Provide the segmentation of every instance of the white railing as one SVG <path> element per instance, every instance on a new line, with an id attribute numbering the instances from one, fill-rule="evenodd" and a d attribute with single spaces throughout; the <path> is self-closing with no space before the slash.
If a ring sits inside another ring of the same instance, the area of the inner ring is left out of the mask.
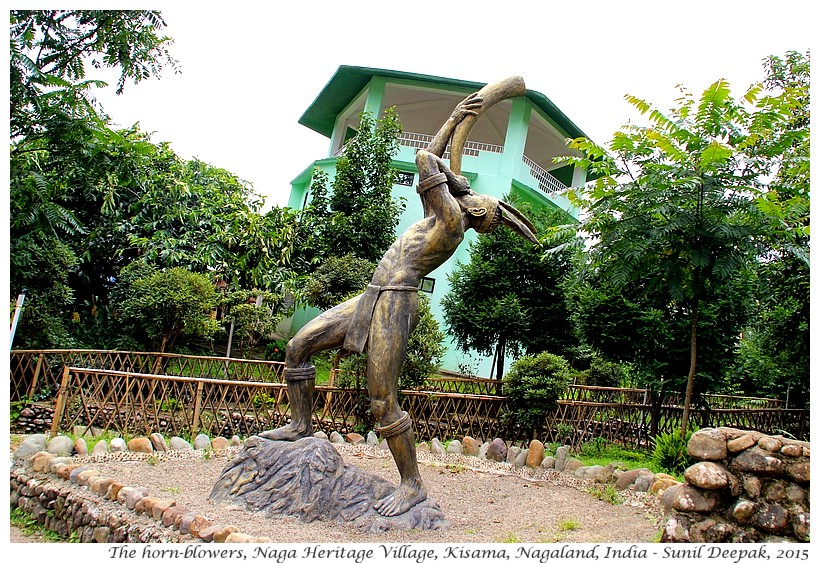
<path id="1" fill-rule="evenodd" d="M 403 132 L 399 138 L 399 145 L 417 149 L 425 149 L 434 139 L 433 135 L 411 132 Z M 503 146 L 486 143 L 481 143 L 469 141 L 465 143 L 463 154 L 466 156 L 478 156 L 480 151 L 498 153 L 503 153 Z M 442 158 L 449 158 L 449 150 L 446 150 Z"/>
<path id="2" fill-rule="evenodd" d="M 531 174 L 538 182 L 539 188 L 547 194 L 551 194 L 568 189 L 568 187 L 554 177 L 536 163 L 526 156 L 523 156 L 523 162 L 529 167 Z"/>

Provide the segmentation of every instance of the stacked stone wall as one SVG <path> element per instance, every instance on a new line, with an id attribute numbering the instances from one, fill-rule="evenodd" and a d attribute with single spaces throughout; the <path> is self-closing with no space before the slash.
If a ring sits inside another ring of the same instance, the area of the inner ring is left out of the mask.
<path id="1" fill-rule="evenodd" d="M 685 471 L 685 483 L 671 487 L 664 492 L 661 501 L 668 515 L 662 536 L 662 542 L 809 542 L 810 516 L 810 443 L 753 432 L 721 427 L 703 429 L 693 434 L 687 446 L 689 455 L 697 462 Z"/>

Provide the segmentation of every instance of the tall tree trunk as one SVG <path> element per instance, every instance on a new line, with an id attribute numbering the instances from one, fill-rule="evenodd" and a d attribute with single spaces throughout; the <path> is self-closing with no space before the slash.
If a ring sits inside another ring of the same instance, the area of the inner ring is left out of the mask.
<path id="1" fill-rule="evenodd" d="M 503 379 L 504 365 L 504 361 L 506 342 L 506 337 L 501 337 L 497 345 L 496 350 L 495 365 L 496 378 L 499 382 Z"/>
<path id="2" fill-rule="evenodd" d="M 688 428 L 689 418 L 693 388 L 694 378 L 696 370 L 697 346 L 697 332 L 698 310 L 699 301 L 697 295 L 693 301 L 691 327 L 690 358 L 690 365 L 687 382 L 681 429 L 681 438 L 685 439 Z M 695 277 L 697 280 L 698 276 L 696 269 Z"/>

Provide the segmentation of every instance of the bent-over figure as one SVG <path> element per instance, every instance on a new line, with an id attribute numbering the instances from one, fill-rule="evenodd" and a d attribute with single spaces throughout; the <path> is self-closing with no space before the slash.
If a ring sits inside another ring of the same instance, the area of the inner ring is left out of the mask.
<path id="1" fill-rule="evenodd" d="M 533 227 L 525 217 L 511 206 L 492 197 L 473 192 L 465 178 L 452 172 L 441 158 L 457 124 L 481 108 L 482 98 L 475 92 L 461 102 L 427 148 L 418 152 L 416 158 L 420 181 L 417 188 L 424 210 L 424 218 L 413 225 L 392 244 L 379 263 L 365 292 L 323 313 L 304 326 L 287 344 L 284 376 L 287 384 L 292 420 L 287 426 L 263 432 L 258 436 L 273 440 L 295 440 L 312 435 L 313 394 L 316 370 L 310 363 L 311 355 L 326 349 L 341 347 L 357 352 L 367 351 L 366 377 L 372 412 L 379 426 L 377 430 L 388 443 L 401 477 L 400 485 L 393 493 L 374 504 L 375 510 L 386 517 L 402 514 L 427 497 L 418 469 L 413 429 L 409 415 L 400 409 L 397 398 L 398 378 L 405 355 L 408 339 L 419 320 L 418 287 L 421 279 L 449 259 L 462 241 L 466 230 L 471 228 L 481 233 L 491 232 L 501 222 L 537 245 Z"/>

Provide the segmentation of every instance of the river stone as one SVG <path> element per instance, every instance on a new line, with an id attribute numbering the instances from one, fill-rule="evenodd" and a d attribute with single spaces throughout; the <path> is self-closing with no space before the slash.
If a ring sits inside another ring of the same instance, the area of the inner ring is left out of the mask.
<path id="1" fill-rule="evenodd" d="M 365 437 L 360 434 L 356 432 L 348 432 L 345 438 L 347 442 L 351 444 L 356 446 L 361 445 L 365 443 Z"/>
<path id="2" fill-rule="evenodd" d="M 637 479 L 640 475 L 644 475 L 653 473 L 649 469 L 645 468 L 636 469 L 624 471 L 618 475 L 615 484 L 615 488 L 619 490 L 623 490 L 634 484 Z"/>
<path id="3" fill-rule="evenodd" d="M 500 438 L 495 438 L 490 444 L 486 453 L 486 458 L 491 461 L 500 462 L 506 461 L 508 448 L 504 440 Z"/>
<path id="4" fill-rule="evenodd" d="M 757 443 L 760 448 L 765 451 L 770 452 L 778 452 L 782 446 L 782 442 L 777 438 L 770 436 L 764 436 L 759 439 Z"/>
<path id="5" fill-rule="evenodd" d="M 513 462 L 515 466 L 519 467 L 523 467 L 525 466 L 528 454 L 528 449 L 524 449 L 518 454 Z"/>
<path id="6" fill-rule="evenodd" d="M 755 447 L 744 451 L 731 462 L 732 469 L 742 472 L 748 472 L 765 475 L 772 476 L 781 474 L 783 469 L 783 461 L 772 456 L 767 452 L 757 447 Z"/>
<path id="7" fill-rule="evenodd" d="M 430 453 L 430 449 L 428 444 L 426 442 L 422 442 L 418 444 L 416 448 L 417 452 L 428 453 Z"/>
<path id="8" fill-rule="evenodd" d="M 57 456 L 66 456 L 71 455 L 74 449 L 74 441 L 69 436 L 58 435 L 48 441 L 46 448 L 48 452 Z"/>
<path id="9" fill-rule="evenodd" d="M 211 447 L 211 441 L 209 436 L 205 434 L 201 433 L 194 438 L 193 446 L 195 450 L 203 450 L 207 449 Z"/>
<path id="10" fill-rule="evenodd" d="M 153 453 L 153 447 L 151 442 L 149 438 L 142 437 L 138 437 L 132 439 L 127 442 L 127 447 L 129 451 L 139 453 Z"/>
<path id="11" fill-rule="evenodd" d="M 80 437 L 74 441 L 74 450 L 78 456 L 84 456 L 88 455 L 89 451 L 88 446 L 84 438 Z"/>
<path id="12" fill-rule="evenodd" d="M 241 438 L 237 435 L 233 435 L 230 440 L 231 446 L 239 446 L 243 443 L 242 442 Z"/>
<path id="13" fill-rule="evenodd" d="M 800 484 L 808 485 L 810 481 L 810 461 L 802 461 L 804 462 L 790 463 L 786 466 L 786 474 L 794 481 Z"/>
<path id="14" fill-rule="evenodd" d="M 329 438 L 327 434 L 323 431 L 319 430 L 313 434 L 314 437 L 318 439 L 329 440 Z M 237 444 L 235 445 L 239 445 L 241 444 Z"/>
<path id="15" fill-rule="evenodd" d="M 169 448 L 167 443 L 165 439 L 161 433 L 153 433 L 149 435 L 149 439 L 154 449 L 159 452 L 166 452 Z"/>
<path id="16" fill-rule="evenodd" d="M 430 442 L 430 450 L 432 454 L 437 455 L 441 455 L 445 454 L 444 448 L 438 438 L 433 438 Z"/>
<path id="17" fill-rule="evenodd" d="M 640 492 L 648 492 L 650 488 L 656 479 L 654 474 L 644 474 L 640 475 L 635 479 L 634 486 L 635 491 Z"/>
<path id="18" fill-rule="evenodd" d="M 342 444 L 346 443 L 344 438 L 339 432 L 335 431 L 333 431 L 330 436 L 329 439 L 330 442 L 336 444 Z"/>
<path id="19" fill-rule="evenodd" d="M 43 434 L 35 434 L 25 438 L 17 448 L 14 453 L 14 459 L 24 459 L 38 452 L 46 450 L 46 436 Z"/>
<path id="20" fill-rule="evenodd" d="M 661 496 L 661 504 L 668 509 L 674 509 L 683 512 L 692 512 L 701 513 L 710 512 L 715 506 L 717 501 L 713 493 L 706 491 L 702 491 L 697 488 L 687 484 L 679 484 L 668 488 Z"/>
<path id="21" fill-rule="evenodd" d="M 667 522 L 664 527 L 661 542 L 668 543 L 690 543 L 689 528 L 689 524 L 688 519 L 679 514 L 674 514 Z"/>
<path id="22" fill-rule="evenodd" d="M 480 446 L 478 455 L 479 459 L 487 459 L 486 456 L 487 451 L 490 445 L 490 442 L 484 442 Z"/>
<path id="23" fill-rule="evenodd" d="M 522 450 L 517 446 L 508 446 L 506 461 L 507 463 L 514 464 L 516 459 L 520 454 Z"/>
<path id="24" fill-rule="evenodd" d="M 787 486 L 786 491 L 786 496 L 789 502 L 794 503 L 806 503 L 806 491 L 800 486 L 796 484 L 792 483 Z"/>
<path id="25" fill-rule="evenodd" d="M 378 446 L 379 444 L 379 439 L 376 433 L 372 430 L 370 430 L 367 434 L 365 440 L 366 444 L 372 446 Z"/>
<path id="26" fill-rule="evenodd" d="M 760 497 L 762 490 L 762 483 L 761 479 L 753 475 L 747 475 L 742 475 L 742 487 L 748 497 L 752 499 L 757 499 Z"/>
<path id="27" fill-rule="evenodd" d="M 541 467 L 543 469 L 555 469 L 555 461 L 556 463 L 555 457 L 551 456 L 546 456 L 542 462 Z"/>
<path id="28" fill-rule="evenodd" d="M 327 442 L 313 438 L 305 438 L 294 442 L 274 441 L 250 437 L 237 455 L 229 461 L 211 492 L 210 500 L 273 516 L 298 518 L 301 522 L 324 521 L 350 525 L 354 529 L 370 532 L 419 529 L 424 530 L 441 529 L 448 526 L 443 513 L 436 502 L 428 498 L 401 515 L 390 517 L 381 516 L 373 508 L 374 502 L 391 494 L 396 486 L 386 480 L 355 467 L 346 465 L 334 447 Z M 269 491 L 278 491 L 272 496 Z"/>
<path id="29" fill-rule="evenodd" d="M 92 449 L 92 455 L 97 455 L 108 454 L 109 450 L 108 442 L 105 440 L 101 440 L 96 443 Z"/>
<path id="30" fill-rule="evenodd" d="M 559 471 L 563 471 L 567 458 L 569 454 L 569 446 L 561 446 L 556 449 L 555 459 L 556 457 L 555 469 Z"/>
<path id="31" fill-rule="evenodd" d="M 112 439 L 110 443 L 110 452 L 124 452 L 128 450 L 127 445 L 124 439 L 118 437 Z"/>
<path id="32" fill-rule="evenodd" d="M 748 522 L 757 509 L 757 505 L 753 502 L 747 499 L 739 499 L 730 509 L 730 515 L 735 521 L 743 523 Z"/>
<path id="33" fill-rule="evenodd" d="M 737 453 L 753 446 L 757 443 L 753 435 L 749 434 L 745 434 L 737 438 L 732 439 L 727 442 L 727 447 L 729 451 L 733 453 Z"/>
<path id="34" fill-rule="evenodd" d="M 711 518 L 706 518 L 705 520 L 695 523 L 690 526 L 690 538 L 693 543 L 724 543 L 736 531 L 736 527 L 725 522 L 721 522 Z"/>
<path id="35" fill-rule="evenodd" d="M 721 489 L 727 487 L 730 482 L 730 475 L 724 467 L 712 462 L 699 462 L 687 468 L 684 473 L 685 479 L 691 484 L 704 489 L 713 490 Z"/>
<path id="36" fill-rule="evenodd" d="M 478 441 L 473 438 L 469 436 L 465 436 L 462 442 L 463 451 L 464 455 L 473 456 L 478 456 L 480 445 Z"/>
<path id="37" fill-rule="evenodd" d="M 803 447 L 795 444 L 786 444 L 781 448 L 780 453 L 788 457 L 792 457 L 796 458 L 801 456 L 803 452 Z"/>
<path id="38" fill-rule="evenodd" d="M 216 451 L 224 451 L 231 445 L 226 437 L 218 436 L 213 439 L 211 443 L 212 448 Z"/>
<path id="39" fill-rule="evenodd" d="M 647 492 L 651 495 L 656 496 L 660 494 L 670 488 L 681 484 L 675 478 L 665 477 L 661 477 L 659 478 L 655 478 Z"/>
<path id="40" fill-rule="evenodd" d="M 784 508 L 777 504 L 763 504 L 755 514 L 752 519 L 752 524 L 757 528 L 769 532 L 779 532 L 785 529 L 788 522 L 788 514 Z"/>
<path id="41" fill-rule="evenodd" d="M 539 467 L 544 458 L 545 449 L 544 445 L 541 441 L 534 439 L 529 443 L 528 454 L 524 464 L 528 467 L 534 468 Z"/>
<path id="42" fill-rule="evenodd" d="M 192 445 L 187 441 L 182 438 L 177 436 L 173 436 L 169 441 L 169 446 L 172 451 L 176 451 L 193 450 Z"/>
<path id="43" fill-rule="evenodd" d="M 571 458 L 566 461 L 564 468 L 564 472 L 570 473 L 574 473 L 577 469 L 583 465 L 581 461 L 577 459 Z"/>
<path id="44" fill-rule="evenodd" d="M 448 444 L 447 451 L 448 454 L 455 454 L 459 455 L 463 453 L 463 446 L 459 440 L 453 440 Z"/>
<path id="45" fill-rule="evenodd" d="M 798 540 L 802 542 L 808 542 L 810 539 L 810 514 L 800 508 L 794 510 L 791 516 L 792 526 L 793 531 Z"/>
<path id="46" fill-rule="evenodd" d="M 687 445 L 687 451 L 692 458 L 699 460 L 723 460 L 727 458 L 728 454 L 727 442 L 723 433 L 716 429 L 708 428 L 695 432 L 691 437 Z"/>

